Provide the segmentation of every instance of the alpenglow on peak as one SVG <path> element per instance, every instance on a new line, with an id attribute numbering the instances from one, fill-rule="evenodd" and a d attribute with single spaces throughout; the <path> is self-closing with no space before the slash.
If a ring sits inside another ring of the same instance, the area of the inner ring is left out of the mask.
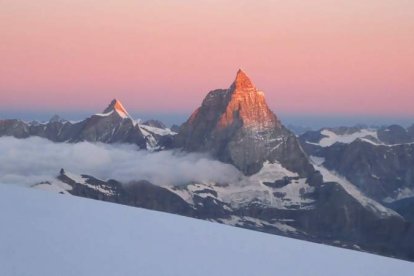
<path id="1" fill-rule="evenodd" d="M 128 113 L 120 101 L 116 99 L 113 99 L 109 105 L 104 111 L 103 113 L 110 113 L 108 112 L 116 111 L 121 117 L 126 118 L 130 117 Z"/>
<path id="2" fill-rule="evenodd" d="M 245 72 L 241 69 L 240 68 L 237 72 L 235 80 L 232 85 L 235 89 L 255 89 L 255 87 L 251 80 Z"/>
<path id="3" fill-rule="evenodd" d="M 202 102 L 201 106 L 194 111 L 187 121 L 182 126 L 176 138 L 175 143 L 186 151 L 207 152 L 221 161 L 232 164 L 247 175 L 255 174 L 263 167 L 264 162 L 277 162 L 286 168 L 305 177 L 313 174 L 313 169 L 300 147 L 295 135 L 285 128 L 268 106 L 263 92 L 257 89 L 244 71 L 238 70 L 235 80 L 228 89 L 218 89 L 210 91 Z"/>

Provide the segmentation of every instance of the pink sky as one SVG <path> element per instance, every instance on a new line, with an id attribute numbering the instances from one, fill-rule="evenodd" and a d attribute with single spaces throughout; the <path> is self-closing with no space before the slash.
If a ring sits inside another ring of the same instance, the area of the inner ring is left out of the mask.
<path id="1" fill-rule="evenodd" d="M 269 105 L 276 112 L 332 114 L 330 113 L 406 116 L 414 116 L 414 0 L 351 0 L 227 1 L 153 0 L 149 1 L 121 0 L 0 0 L 0 109 L 35 109 L 61 108 L 65 110 L 100 110 L 113 98 L 119 98 L 130 111 L 157 111 L 186 112 L 195 109 L 209 90 L 228 87 L 234 78 L 237 70 L 240 66 L 251 76 L 257 87 L 265 92 Z"/>

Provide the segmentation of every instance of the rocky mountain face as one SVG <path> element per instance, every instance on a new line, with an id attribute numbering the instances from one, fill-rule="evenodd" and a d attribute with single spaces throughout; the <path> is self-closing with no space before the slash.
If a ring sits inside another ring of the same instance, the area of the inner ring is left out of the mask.
<path id="1" fill-rule="evenodd" d="M 401 197 L 405 193 L 414 193 L 414 144 L 404 144 L 392 146 L 376 145 L 361 140 L 357 140 L 347 145 L 337 144 L 325 149 L 324 154 L 325 160 L 324 164 L 328 168 L 336 171 L 345 177 L 365 193 L 371 197 L 377 200 L 386 202 Z"/>
<path id="2" fill-rule="evenodd" d="M 262 167 L 265 161 L 280 162 L 283 166 L 304 176 L 312 174 L 313 170 L 294 134 L 284 127 L 266 103 L 263 92 L 258 90 L 243 71 L 239 70 L 233 83 L 228 89 L 220 89 L 209 92 L 199 108 L 195 110 L 188 120 L 181 128 L 176 138 L 176 145 L 188 151 L 208 152 L 220 160 L 234 165 L 247 175 L 257 173 Z"/>
<path id="3" fill-rule="evenodd" d="M 304 134 L 300 137 L 303 147 L 308 153 L 321 159 L 325 167 L 343 176 L 365 194 L 398 212 L 408 220 L 413 221 L 411 200 L 414 196 L 414 139 L 410 134 L 410 130 L 396 125 L 374 129 L 349 129 L 345 132 L 341 132 L 334 129 L 309 132 Z"/>
<path id="4" fill-rule="evenodd" d="M 28 123 L 18 120 L 0 120 L 0 136 L 13 136 L 17 138 L 25 138 L 31 136 L 39 136 L 57 142 L 67 142 L 74 143 L 84 141 L 110 143 L 128 143 L 135 144 L 142 149 L 157 150 L 172 146 L 173 136 L 176 134 L 165 127 L 141 124 L 134 121 L 123 106 L 121 102 L 117 100 L 113 100 L 103 113 L 93 115 L 85 120 L 78 122 L 71 122 L 62 119 L 54 115 L 48 123 L 40 123 L 36 122 Z"/>
<path id="5" fill-rule="evenodd" d="M 412 142 L 414 142 L 414 133 L 411 133 L 410 129 L 406 129 L 401 126 L 397 125 L 389 125 L 391 126 L 381 128 L 377 131 L 378 139 L 385 144 L 389 145 L 402 144 Z"/>

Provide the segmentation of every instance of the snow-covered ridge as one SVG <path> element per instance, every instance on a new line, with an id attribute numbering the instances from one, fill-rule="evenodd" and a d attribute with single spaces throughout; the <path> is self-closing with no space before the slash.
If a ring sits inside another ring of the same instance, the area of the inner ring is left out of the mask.
<path id="1" fill-rule="evenodd" d="M 194 195 L 205 197 L 210 197 L 214 199 L 230 205 L 233 208 L 238 208 L 249 205 L 253 202 L 267 207 L 271 207 L 281 209 L 308 209 L 312 207 L 313 200 L 305 196 L 315 190 L 308 184 L 305 178 L 299 178 L 297 174 L 288 170 L 278 163 L 265 162 L 262 169 L 256 174 L 248 177 L 244 176 L 236 183 L 229 183 L 226 185 L 219 185 L 215 183 L 197 183 L 188 185 L 184 188 L 165 187 L 173 192 L 192 205 Z M 276 185 L 272 184 L 279 181 L 282 184 Z M 214 191 L 215 195 L 211 193 L 202 191 Z"/>
<path id="2" fill-rule="evenodd" d="M 317 143 L 307 142 L 308 144 L 312 144 L 317 145 L 323 147 L 328 147 L 336 143 L 341 143 L 348 144 L 360 138 L 373 138 L 378 141 L 377 131 L 376 130 L 368 129 L 362 129 L 358 131 L 352 133 L 346 134 L 338 134 L 330 130 L 326 129 L 325 129 L 321 131 L 321 133 L 324 137 Z"/>
<path id="3" fill-rule="evenodd" d="M 395 193 L 393 196 L 386 197 L 386 198 L 382 200 L 387 203 L 391 203 L 397 201 L 414 197 L 414 188 L 410 188 L 407 187 L 403 188 L 399 188 Z"/>
<path id="4" fill-rule="evenodd" d="M 414 142 L 405 143 L 393 144 L 386 144 L 372 141 L 372 140 L 365 138 L 358 138 L 358 140 L 368 143 L 375 146 L 392 147 L 396 147 L 404 145 L 413 145 L 414 143 Z"/>
<path id="5" fill-rule="evenodd" d="M 97 191 L 105 195 L 114 195 L 114 192 L 105 186 L 98 185 L 94 185 L 88 182 L 89 179 L 90 178 L 65 171 L 60 175 L 66 177 L 72 180 L 78 184 L 89 188 L 90 189 Z M 39 183 L 32 186 L 34 188 L 47 191 L 64 194 L 71 194 L 68 192 L 73 189 L 70 185 L 56 178 L 55 180 L 49 181 Z"/>
<path id="6" fill-rule="evenodd" d="M 54 180 L 42 182 L 34 185 L 31 187 L 38 189 L 52 192 L 56 193 L 65 194 L 70 194 L 68 191 L 72 190 L 72 187 L 69 185 L 63 182 L 58 179 L 54 179 Z"/>
<path id="7" fill-rule="evenodd" d="M 103 117 L 107 117 L 111 115 L 115 112 L 113 109 L 112 111 L 105 113 L 99 113 L 93 114 L 96 116 Z"/>
<path id="8" fill-rule="evenodd" d="M 340 134 L 332 130 L 328 129 L 324 129 L 319 132 L 323 136 L 319 142 L 315 142 L 305 141 L 307 144 L 314 145 L 322 147 L 327 147 L 331 146 L 336 143 L 349 144 L 357 140 L 371 144 L 377 146 L 385 146 L 390 147 L 404 145 L 410 145 L 414 144 L 414 142 L 401 143 L 395 144 L 386 143 L 382 142 L 378 136 L 378 129 L 360 129 L 356 131 Z M 385 129 L 384 132 L 388 132 L 392 130 L 389 129 Z"/>
<path id="9" fill-rule="evenodd" d="M 323 161 L 322 158 L 310 156 L 312 161 L 315 169 L 319 171 L 322 175 L 325 182 L 335 182 L 342 186 L 346 192 L 357 200 L 365 207 L 375 212 L 379 216 L 381 217 L 396 216 L 400 217 L 400 215 L 394 211 L 387 208 L 374 200 L 371 199 L 366 196 L 353 184 L 343 177 L 327 169 L 322 165 Z"/>
<path id="10" fill-rule="evenodd" d="M 115 113 L 116 113 L 123 119 L 131 119 L 131 117 L 126 113 L 122 112 L 118 110 L 114 110 L 110 111 L 106 113 L 97 113 L 93 115 L 101 117 L 107 117 Z"/>
<path id="11" fill-rule="evenodd" d="M 275 275 L 275 271 L 281 271 L 285 275 L 337 275 L 379 275 L 412 275 L 414 263 L 334 247 L 266 234 L 185 217 L 75 197 L 68 197 L 0 184 L 0 215 L 2 222 L 0 229 L 0 275 L 59 275 L 63 276 L 110 275 L 177 275 Z"/>
<path id="12" fill-rule="evenodd" d="M 176 133 L 167 128 L 159 128 L 154 126 L 150 126 L 143 124 L 141 119 L 136 120 L 132 118 L 126 110 L 122 103 L 118 100 L 114 99 L 109 106 L 105 109 L 103 113 L 98 113 L 94 116 L 106 117 L 116 113 L 123 119 L 128 119 L 132 120 L 133 125 L 139 127 L 141 131 L 146 136 L 153 135 L 153 134 L 161 136 L 170 135 L 175 135 Z M 153 147 L 157 146 L 152 141 L 148 141 L 149 145 Z"/>
<path id="13" fill-rule="evenodd" d="M 169 135 L 176 135 L 177 133 L 173 131 L 172 131 L 168 128 L 159 128 L 152 126 L 145 125 L 143 124 L 139 124 L 139 126 L 141 129 L 141 130 L 143 129 L 148 132 L 162 136 Z"/>

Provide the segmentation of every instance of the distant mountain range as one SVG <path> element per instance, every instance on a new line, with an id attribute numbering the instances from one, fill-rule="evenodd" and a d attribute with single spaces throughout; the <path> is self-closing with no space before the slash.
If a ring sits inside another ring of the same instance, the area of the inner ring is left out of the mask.
<path id="1" fill-rule="evenodd" d="M 87 174 L 77 175 L 70 173 L 70 168 L 62 168 L 55 181 L 36 183 L 34 187 L 58 192 L 179 214 L 251 229 L 396 257 L 414 261 L 414 222 L 413 218 L 414 198 L 414 127 L 407 129 L 395 126 L 380 129 L 350 128 L 336 128 L 308 131 L 298 137 L 288 129 L 268 107 L 263 92 L 257 89 L 245 73 L 239 70 L 234 81 L 228 89 L 219 89 L 209 92 L 203 102 L 180 128 L 172 130 L 165 127 L 161 122 L 151 121 L 143 123 L 133 120 L 120 102 L 115 99 L 101 114 L 96 114 L 80 122 L 71 122 L 55 117 L 46 123 L 27 123 L 17 120 L 0 120 L 0 136 L 10 135 L 19 138 L 38 136 L 57 142 L 76 143 L 82 141 L 110 143 L 133 143 L 146 150 L 157 151 L 170 149 L 188 152 L 205 152 L 220 161 L 234 165 L 243 175 L 238 183 L 183 183 L 177 186 L 164 186 L 139 179 L 132 183 L 121 183 L 116 180 L 98 179 Z"/>
<path id="2" fill-rule="evenodd" d="M 26 138 L 32 136 L 37 136 L 45 138 L 55 142 L 65 142 L 74 143 L 84 141 L 110 143 L 130 143 L 138 145 L 141 149 L 154 150 L 159 150 L 171 147 L 173 139 L 172 138 L 176 133 L 167 128 L 160 122 L 152 120 L 145 122 L 136 121 L 130 117 L 120 101 L 114 99 L 102 113 L 95 114 L 90 117 L 78 122 L 73 122 L 62 119 L 56 115 L 51 118 L 49 122 L 45 123 L 33 122 L 28 123 L 20 120 L 0 120 L 0 136 L 13 136 L 17 138 Z"/>
<path id="3" fill-rule="evenodd" d="M 349 128 L 331 128 L 308 132 L 300 136 L 302 146 L 311 157 L 318 160 L 327 168 L 344 177 L 365 194 L 386 206 L 396 211 L 409 221 L 414 222 L 413 212 L 414 208 L 414 125 L 406 129 L 397 125 L 393 125 L 377 129 L 368 129 L 359 127 Z"/>

